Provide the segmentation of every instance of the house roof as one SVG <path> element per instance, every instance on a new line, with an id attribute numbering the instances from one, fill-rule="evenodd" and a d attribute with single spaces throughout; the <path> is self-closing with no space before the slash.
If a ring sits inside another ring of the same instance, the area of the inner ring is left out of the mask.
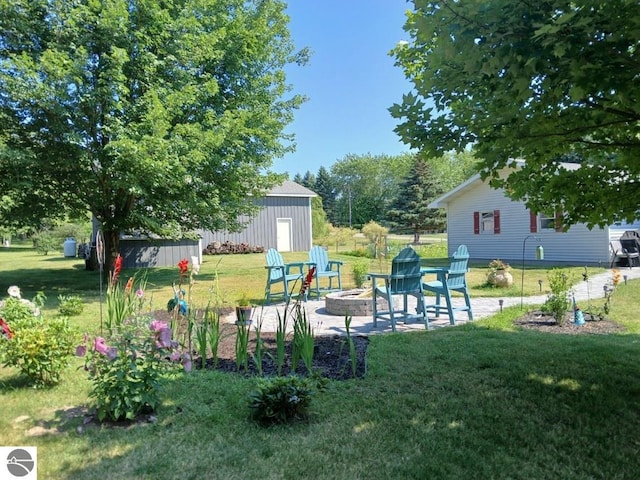
<path id="1" fill-rule="evenodd" d="M 305 187 L 295 182 L 289 180 L 285 180 L 282 184 L 274 187 L 271 190 L 267 195 L 272 197 L 276 196 L 281 197 L 316 197 L 317 194 Z"/>
<path id="2" fill-rule="evenodd" d="M 479 173 L 477 173 L 453 189 L 432 201 L 428 206 L 430 208 L 446 208 L 448 204 L 471 188 L 484 182 Z M 580 168 L 580 164 L 566 163 L 561 163 L 560 165 L 567 170 L 575 170 Z M 524 160 L 515 159 L 516 169 L 524 164 Z M 501 172 L 501 176 L 506 175 L 509 170 L 513 168 L 506 168 Z"/>

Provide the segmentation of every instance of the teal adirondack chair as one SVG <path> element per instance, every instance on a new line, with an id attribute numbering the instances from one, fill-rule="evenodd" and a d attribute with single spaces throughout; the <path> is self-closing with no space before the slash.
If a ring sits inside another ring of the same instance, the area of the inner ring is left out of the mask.
<path id="1" fill-rule="evenodd" d="M 315 275 L 315 293 L 319 299 L 321 292 L 325 293 L 342 290 L 341 281 L 341 268 L 344 262 L 335 260 L 329 260 L 327 252 L 323 247 L 315 246 L 309 252 L 309 263 L 316 266 Z M 323 277 L 328 279 L 328 286 L 322 287 L 320 281 Z M 334 279 L 337 280 L 337 286 L 333 286 Z"/>
<path id="2" fill-rule="evenodd" d="M 397 256 L 392 259 L 391 274 L 370 273 L 369 276 L 372 280 L 373 298 L 373 323 L 376 328 L 378 319 L 390 321 L 392 330 L 396 332 L 396 315 L 402 316 L 405 323 L 411 318 L 420 318 L 425 322 L 425 327 L 429 329 L 429 324 L 426 307 L 424 303 L 424 293 L 422 287 L 421 261 L 419 255 L 410 247 L 405 247 Z M 417 314 L 411 314 L 408 310 L 408 296 L 414 296 L 417 300 Z M 385 299 L 390 309 L 381 311 L 377 307 L 377 301 L 378 297 Z M 403 296 L 403 301 L 401 309 L 395 307 L 394 296 Z M 384 280 L 384 286 L 376 283 L 380 280 Z"/>
<path id="3" fill-rule="evenodd" d="M 466 245 L 460 245 L 451 258 L 450 265 L 446 272 L 444 279 L 423 283 L 423 291 L 428 292 L 435 293 L 435 303 L 426 305 L 428 314 L 433 312 L 437 318 L 442 310 L 446 310 L 449 317 L 450 324 L 455 325 L 454 311 L 467 311 L 469 320 L 473 320 L 472 309 L 466 281 L 466 275 L 468 267 L 469 255 Z M 457 307 L 453 307 L 451 299 L 451 292 L 459 292 L 463 294 L 465 299 L 465 306 Z M 446 306 L 441 305 L 441 297 L 444 297 Z"/>
<path id="4" fill-rule="evenodd" d="M 270 304 L 273 298 L 282 298 L 285 302 L 289 301 L 291 294 L 291 290 L 298 280 L 303 281 L 304 271 L 304 262 L 299 262 L 289 263 L 285 264 L 282 255 L 275 249 L 272 248 L 267 251 L 266 256 L 267 281 L 265 290 L 266 304 Z M 273 285 L 282 285 L 282 291 L 272 291 Z"/>

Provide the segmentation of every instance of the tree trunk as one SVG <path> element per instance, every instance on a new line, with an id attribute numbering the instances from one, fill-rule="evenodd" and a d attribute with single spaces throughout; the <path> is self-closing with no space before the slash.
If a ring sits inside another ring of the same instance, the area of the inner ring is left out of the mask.
<path id="1" fill-rule="evenodd" d="M 418 232 L 414 232 L 414 238 L 413 243 L 417 245 L 419 243 L 420 239 L 420 233 Z"/>

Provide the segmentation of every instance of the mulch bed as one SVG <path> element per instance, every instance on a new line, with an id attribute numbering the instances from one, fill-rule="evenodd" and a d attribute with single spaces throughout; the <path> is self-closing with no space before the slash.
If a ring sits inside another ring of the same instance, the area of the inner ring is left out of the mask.
<path id="1" fill-rule="evenodd" d="M 586 322 L 584 325 L 575 325 L 573 312 L 566 315 L 563 323 L 559 324 L 552 316 L 540 311 L 531 311 L 514 321 L 514 324 L 524 329 L 535 330 L 547 333 L 576 335 L 585 334 L 596 334 L 603 335 L 624 332 L 624 327 L 610 320 L 586 313 L 584 315 Z"/>
<path id="2" fill-rule="evenodd" d="M 338 335 L 330 336 L 316 336 L 312 369 L 323 377 L 334 380 L 344 380 L 354 378 L 352 368 L 349 345 L 346 337 Z M 249 376 L 259 375 L 259 369 L 257 363 L 251 358 L 251 354 L 255 353 L 256 339 L 256 333 L 252 326 L 250 330 L 248 349 L 250 355 L 247 371 L 242 367 L 238 368 L 236 361 L 236 339 L 237 327 L 233 324 L 220 322 L 220 338 L 218 348 L 216 365 L 211 357 L 206 359 L 205 368 Z M 261 332 L 263 354 L 262 365 L 262 376 L 275 376 L 279 373 L 276 358 L 277 349 L 275 332 Z M 366 351 L 370 340 L 365 336 L 352 336 L 355 349 L 356 367 L 356 378 L 364 377 L 366 370 Z M 301 375 L 307 375 L 308 371 L 302 360 L 299 360 L 296 371 L 292 371 L 292 334 L 288 334 L 285 349 L 285 358 L 280 375 L 288 375 L 294 373 Z M 154 318 L 169 323 L 172 315 L 164 311 L 158 310 L 153 313 Z M 193 364 L 194 368 L 202 368 L 202 358 L 194 353 Z M 220 317 L 223 318 L 233 310 L 220 310 Z"/>
<path id="3" fill-rule="evenodd" d="M 586 324 L 579 326 L 574 323 L 573 312 L 568 313 L 563 323 L 559 325 L 552 316 L 538 310 L 529 312 L 514 321 L 515 325 L 528 330 L 535 330 L 546 333 L 578 335 L 585 334 L 610 334 L 624 331 L 624 327 L 607 319 L 585 313 Z M 349 347 L 346 337 L 338 335 L 316 337 L 313 361 L 313 370 L 325 377 L 334 380 L 344 380 L 353 378 Z M 239 368 L 236 363 L 236 337 L 237 327 L 229 323 L 221 323 L 221 337 L 218 348 L 216 365 L 211 357 L 206 359 L 205 368 L 249 376 L 259 375 L 259 370 L 255 361 L 250 356 L 247 369 Z M 276 344 L 274 332 L 261 332 L 263 347 L 262 376 L 274 376 L 278 374 L 276 359 Z M 365 336 L 353 336 L 355 349 L 356 365 L 356 378 L 363 378 L 366 372 L 366 352 L 370 340 Z M 292 345 L 292 334 L 287 337 L 285 359 L 281 374 L 286 375 L 293 373 L 302 375 L 308 374 L 306 367 L 300 359 L 297 369 L 293 372 L 291 359 Z M 250 354 L 255 352 L 256 332 L 251 328 L 248 349 Z M 154 318 L 161 320 L 170 321 L 170 315 L 165 311 L 155 311 Z M 202 368 L 201 357 L 194 355 L 193 368 Z M 220 311 L 221 318 L 228 315 L 231 311 Z"/>

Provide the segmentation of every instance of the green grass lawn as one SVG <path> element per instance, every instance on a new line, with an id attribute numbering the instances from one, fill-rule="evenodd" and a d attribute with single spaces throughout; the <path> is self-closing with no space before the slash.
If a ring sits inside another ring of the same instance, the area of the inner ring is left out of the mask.
<path id="1" fill-rule="evenodd" d="M 640 281 L 631 281 L 616 290 L 611 318 L 627 326 L 625 334 L 604 336 L 553 335 L 515 329 L 511 321 L 522 313 L 517 309 L 507 309 L 500 315 L 467 325 L 413 333 L 374 335 L 369 342 L 366 378 L 331 383 L 328 390 L 314 398 L 310 421 L 287 426 L 262 428 L 249 419 L 247 394 L 255 388 L 255 379 L 213 371 L 197 371 L 172 377 L 162 392 L 163 402 L 154 422 L 115 427 L 83 425 L 90 385 L 77 358 L 59 386 L 44 391 L 27 388 L 14 370 L 0 367 L 0 445 L 38 446 L 39 479 L 239 479 L 254 478 L 297 479 L 302 478 L 343 479 L 508 478 L 535 479 L 636 478 L 640 467 L 640 346 L 637 291 Z M 39 256 L 27 248 L 0 249 L 0 292 L 15 283 L 29 296 L 43 289 L 49 298 L 47 314 L 55 313 L 57 294 L 79 294 L 87 301 L 84 315 L 72 319 L 83 330 L 95 329 L 99 321 L 99 279 L 78 260 Z M 212 294 L 231 302 L 244 291 L 259 301 L 265 277 L 262 255 L 207 257 L 192 293 L 202 303 Z M 171 293 L 170 283 L 178 279 L 176 267 L 149 271 L 150 293 L 164 306 Z M 481 294 L 486 271 L 474 266 L 469 276 L 473 295 Z M 538 293 L 537 271 L 526 269 L 526 292 Z M 305 254 L 290 254 L 286 259 L 301 260 Z M 336 256 L 346 261 L 345 273 L 353 257 Z M 577 275 L 581 268 L 566 270 Z"/>

